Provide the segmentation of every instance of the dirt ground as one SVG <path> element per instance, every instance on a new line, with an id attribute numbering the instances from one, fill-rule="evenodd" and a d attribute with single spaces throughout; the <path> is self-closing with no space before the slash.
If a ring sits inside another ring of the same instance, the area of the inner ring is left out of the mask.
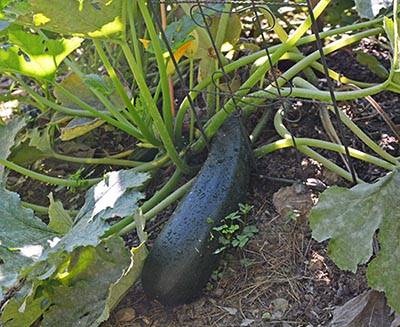
<path id="1" fill-rule="evenodd" d="M 218 279 L 211 279 L 199 298 L 195 302 L 171 309 L 166 308 L 147 299 L 139 283 L 133 288 L 114 312 L 110 320 L 103 327 L 129 326 L 134 327 L 156 326 L 181 327 L 213 326 L 218 327 L 239 326 L 264 327 L 308 327 L 327 326 L 332 319 L 334 309 L 368 290 L 365 274 L 366 266 L 360 266 L 356 274 L 339 270 L 327 256 L 326 243 L 320 244 L 313 240 L 307 219 L 311 203 L 316 203 L 319 193 L 315 189 L 303 188 L 298 185 L 293 188 L 290 181 L 314 179 L 329 187 L 333 185 L 352 186 L 349 182 L 328 171 L 312 160 L 304 156 L 295 149 L 287 149 L 272 153 L 257 160 L 257 169 L 252 180 L 252 189 L 246 202 L 254 206 L 247 223 L 257 226 L 259 233 L 241 250 L 229 251 L 221 262 Z M 398 141 L 376 110 L 362 102 L 340 103 L 340 105 L 373 139 L 395 156 L 400 156 Z M 345 72 L 347 76 L 370 82 L 380 80 L 364 67 L 358 64 L 354 57 L 354 51 L 360 48 L 366 49 L 387 65 L 387 53 L 381 50 L 373 40 L 364 40 L 358 47 L 335 53 L 329 57 L 329 63 L 332 68 Z M 301 109 L 301 119 L 292 125 L 295 135 L 326 138 L 319 124 L 318 105 L 306 104 Z M 374 97 L 396 125 L 400 122 L 399 95 L 387 92 Z M 353 162 L 359 177 L 371 182 L 386 172 L 361 162 Z M 299 217 L 296 221 L 285 216 L 285 207 L 289 205 L 296 209 Z M 262 142 L 276 138 L 271 126 L 263 133 Z M 350 144 L 356 147 L 361 145 L 360 141 L 348 134 Z M 330 153 L 330 159 L 340 163 L 340 157 Z M 366 326 L 361 321 L 352 326 Z M 372 323 L 367 326 L 384 326 Z"/>

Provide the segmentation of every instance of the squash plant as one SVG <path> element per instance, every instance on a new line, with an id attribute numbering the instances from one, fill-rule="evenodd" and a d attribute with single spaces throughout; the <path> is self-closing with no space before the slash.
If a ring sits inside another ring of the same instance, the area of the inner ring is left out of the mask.
<path id="1" fill-rule="evenodd" d="M 4 167 L 44 182 L 71 187 L 88 187 L 85 204 L 74 218 L 50 195 L 49 224 L 42 223 L 27 206 L 37 209 L 44 209 L 27 204 L 23 206 L 17 195 L 2 188 L 0 206 L 0 280 L 1 322 L 8 326 L 29 326 L 40 319 L 42 326 L 97 325 L 108 318 L 110 311 L 139 276 L 147 253 L 143 228 L 145 221 L 187 192 L 193 180 L 176 189 L 183 174 L 191 175 L 197 170 L 188 164 L 187 157 L 204 149 L 228 116 L 240 111 L 244 117 L 258 110 L 269 111 L 271 107 L 262 105 L 270 99 L 280 101 L 282 109 L 276 112 L 274 119 L 276 130 L 283 139 L 254 148 L 254 156 L 259 157 L 277 150 L 295 145 L 300 150 L 345 178 L 354 180 L 350 173 L 322 156 L 310 147 L 331 150 L 365 160 L 392 172 L 378 183 L 370 185 L 362 182 L 352 190 L 330 189 L 312 213 L 311 222 L 314 237 L 319 240 L 333 238 L 330 249 L 334 259 L 341 268 L 354 270 L 371 257 L 371 237 L 379 227 L 382 252 L 371 264 L 368 275 L 372 287 L 386 291 L 391 307 L 400 312 L 400 304 L 396 296 L 396 269 L 383 269 L 392 262 L 387 254 L 398 236 L 388 225 L 389 217 L 399 208 L 386 205 L 379 218 L 368 220 L 368 224 L 353 210 L 349 219 L 346 212 L 333 217 L 325 214 L 324 208 L 336 203 L 338 194 L 349 192 L 359 205 L 382 203 L 391 199 L 378 194 L 396 195 L 398 160 L 381 149 L 352 122 L 342 115 L 340 120 L 377 154 L 372 156 L 355 149 L 347 149 L 339 143 L 303 138 L 293 139 L 281 118 L 288 103 L 285 98 L 302 98 L 331 103 L 332 92 L 318 90 L 313 84 L 313 70 L 324 71 L 325 66 L 318 62 L 322 56 L 355 43 L 366 37 L 386 33 L 393 48 L 392 68 L 384 83 L 368 84 L 349 79 L 329 69 L 329 77 L 342 83 L 355 85 L 360 89 L 334 92 L 336 100 L 351 100 L 387 90 L 399 92 L 398 69 L 398 18 L 378 18 L 321 32 L 321 39 L 337 35 L 337 39 L 305 57 L 297 47 L 316 40 L 314 35 L 306 35 L 313 22 L 309 16 L 289 35 L 276 20 L 269 6 L 249 6 L 244 10 L 256 12 L 256 21 L 263 15 L 279 39 L 279 43 L 253 52 L 236 60 L 223 56 L 223 48 L 228 43 L 230 51 L 237 49 L 237 37 L 226 32 L 233 12 L 245 12 L 228 3 L 193 10 L 189 4 L 181 3 L 185 16 L 162 31 L 159 15 L 152 2 L 141 0 L 69 0 L 54 2 L 42 0 L 0 1 L 1 25 L 0 71 L 7 75 L 26 91 L 27 95 L 19 99 L 36 105 L 42 112 L 53 112 L 54 121 L 45 128 L 33 130 L 24 141 L 15 146 L 14 141 L 26 122 L 20 117 L 0 127 L 0 136 L 3 146 L 0 152 L 0 178 L 6 179 Z M 62 156 L 53 150 L 56 127 L 59 121 L 70 123 L 61 129 L 61 138 L 68 140 L 106 123 L 136 138 L 141 146 L 156 149 L 157 155 L 150 161 L 133 161 L 126 158 L 129 152 L 103 158 L 75 158 Z M 108 173 L 102 178 L 83 180 L 50 177 L 31 170 L 14 156 L 16 149 L 35 152 L 38 159 L 51 157 L 81 163 L 118 165 L 129 169 Z M 170 165 L 176 168 L 172 177 L 151 199 L 144 199 L 145 184 L 155 170 Z M 171 74 L 183 85 L 189 80 L 189 92 L 180 103 L 174 118 L 169 83 Z M 208 114 L 203 124 L 194 125 L 196 113 L 194 101 L 204 94 L 208 107 Z M 136 228 L 142 244 L 127 250 L 120 236 Z M 272 67 L 286 58 L 296 63 L 280 76 L 269 78 Z M 232 78 L 239 69 L 251 66 L 251 75 L 239 83 Z M 321 0 L 312 12 L 315 18 L 322 14 L 331 0 Z M 359 250 L 348 243 L 352 237 L 344 233 L 360 232 L 358 237 L 362 246 Z M 189 117 L 190 124 L 189 144 L 183 140 L 185 120 Z M 262 119 L 251 134 L 254 143 L 266 119 Z M 11 93 L 0 96 L 2 101 L 14 100 L 15 96 Z M 193 73 L 196 64 L 200 73 L 196 83 Z M 189 67 L 189 75 L 186 80 L 181 67 Z M 302 71 L 306 72 L 307 80 L 296 77 Z M 349 247 L 353 256 L 343 258 Z M 213 12 L 221 12 L 219 19 L 213 18 Z M 179 62 L 182 52 L 188 59 Z M 210 20 L 220 28 L 210 28 Z M 397 14 L 397 2 L 393 10 Z"/>

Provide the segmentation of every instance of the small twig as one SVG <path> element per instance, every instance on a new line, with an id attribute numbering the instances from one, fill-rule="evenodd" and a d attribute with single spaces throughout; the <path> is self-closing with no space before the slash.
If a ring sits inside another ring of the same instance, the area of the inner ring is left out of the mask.
<path id="1" fill-rule="evenodd" d="M 372 97 L 373 96 L 366 96 L 365 98 L 371 105 L 381 116 L 399 141 L 400 139 L 400 133 L 397 127 L 393 122 L 388 115 L 384 110 Z M 346 90 L 346 89 L 355 90 L 360 90 L 360 88 L 353 84 L 346 84 L 348 85 L 344 85 L 341 89 Z"/>

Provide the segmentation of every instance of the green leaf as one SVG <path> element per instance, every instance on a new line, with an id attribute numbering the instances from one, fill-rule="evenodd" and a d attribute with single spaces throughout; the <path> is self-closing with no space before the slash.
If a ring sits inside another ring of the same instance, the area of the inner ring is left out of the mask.
<path id="1" fill-rule="evenodd" d="M 373 239 L 376 231 L 379 230 L 378 238 L 380 247 L 380 251 L 376 257 L 369 265 L 367 274 L 369 283 L 372 288 L 385 292 L 390 306 L 400 313 L 400 299 L 398 295 L 400 291 L 398 281 L 400 277 L 400 268 L 398 264 L 400 257 L 399 241 L 400 237 L 400 204 L 398 200 L 400 196 L 400 172 L 397 170 L 390 173 L 373 184 L 360 184 L 350 189 L 333 187 L 325 191 L 321 196 L 317 204 L 311 212 L 310 221 L 313 236 L 316 240 L 321 241 L 331 238 L 328 247 L 328 254 L 340 268 L 355 272 L 358 264 L 365 264 L 371 259 Z"/>
<path id="2" fill-rule="evenodd" d="M 142 242 L 139 246 L 130 250 L 131 254 L 130 263 L 123 273 L 123 274 L 118 281 L 110 285 L 110 292 L 105 304 L 104 310 L 102 314 L 97 318 L 97 322 L 102 322 L 107 320 L 112 309 L 119 303 L 129 290 L 139 278 L 142 271 L 143 265 L 148 253 L 145 243 Z"/>
<path id="3" fill-rule="evenodd" d="M 380 251 L 376 258 L 369 264 L 367 272 L 369 286 L 375 289 L 385 292 L 389 305 L 397 312 L 400 312 L 400 300 L 399 296 L 400 292 L 400 269 L 399 265 L 400 259 L 400 248 L 399 244 L 400 234 L 400 206 L 396 202 L 398 201 L 399 191 L 397 191 L 397 199 L 392 198 L 394 202 L 388 205 L 393 210 L 388 210 L 386 219 L 383 220 L 379 233 L 378 238 L 380 246 Z M 400 186 L 397 183 L 397 188 Z"/>
<path id="4" fill-rule="evenodd" d="M 51 242 L 60 235 L 51 229 L 39 219 L 33 215 L 33 211 L 22 207 L 19 196 L 0 187 L 0 285 L 0 300 L 3 296 L 3 291 L 13 286 L 17 283 L 21 276 L 27 268 L 35 263 L 50 246 Z"/>
<path id="5" fill-rule="evenodd" d="M 17 117 L 12 120 L 9 124 L 5 125 L 0 125 L 0 145 L 1 143 L 0 152 L 0 159 L 7 159 L 11 152 L 10 149 L 15 144 L 15 140 L 17 133 L 26 125 L 23 117 Z M 4 166 L 0 165 L 0 182 L 3 178 L 4 172 Z"/>
<path id="6" fill-rule="evenodd" d="M 65 277 L 61 279 L 62 285 L 54 289 L 54 295 L 49 298 L 53 304 L 45 313 L 41 325 L 42 327 L 51 326 L 97 326 L 96 320 L 104 311 L 109 295 L 111 285 L 118 282 L 130 264 L 130 257 L 129 252 L 125 247 L 124 241 L 118 237 L 114 237 L 94 247 L 90 246 L 81 248 L 75 260 L 73 265 L 69 265 L 64 273 Z"/>
<path id="7" fill-rule="evenodd" d="M 123 105 L 123 101 L 114 86 L 109 76 L 107 76 L 92 74 L 87 75 L 82 79 L 77 74 L 71 73 L 59 84 L 65 89 L 85 103 L 95 109 L 104 113 L 109 113 L 108 109 L 101 103 L 97 97 L 91 90 L 91 88 L 95 89 L 99 91 L 110 98 Z M 61 139 L 64 141 L 70 140 L 82 135 L 96 128 L 104 123 L 104 121 L 98 118 L 74 117 L 67 125 L 67 126 L 61 129 Z M 70 98 L 58 89 L 55 89 L 54 94 L 58 101 L 65 106 L 70 108 L 86 110 L 77 104 Z"/>
<path id="8" fill-rule="evenodd" d="M 365 18 L 372 19 L 376 17 L 379 13 L 381 9 L 389 8 L 392 5 L 393 1 L 391 0 L 355 0 L 356 8 L 356 9 L 359 14 L 361 18 Z"/>
<path id="9" fill-rule="evenodd" d="M 87 74 L 83 80 L 83 82 L 89 86 L 89 87 L 93 88 L 106 95 L 112 95 L 115 90 L 114 84 L 113 83 L 110 78 L 105 78 L 107 77 L 103 75 L 93 74 Z"/>
<path id="10" fill-rule="evenodd" d="M 331 239 L 328 246 L 328 254 L 341 269 L 348 270 L 355 272 L 358 264 L 363 264 L 368 262 L 372 255 L 372 243 L 374 234 L 379 227 L 383 219 L 390 219 L 397 205 L 397 199 L 400 194 L 398 185 L 400 181 L 399 173 L 397 171 L 387 175 L 374 184 L 359 184 L 350 189 L 334 186 L 323 192 L 317 204 L 313 209 L 310 216 L 310 225 L 312 229 L 313 238 L 320 242 L 327 239 Z"/>
<path id="11" fill-rule="evenodd" d="M 366 53 L 365 53 L 361 50 L 357 50 L 356 53 L 356 57 L 357 61 L 364 65 L 366 65 L 371 72 L 382 78 L 387 78 L 389 75 L 389 73 L 385 67 L 379 62 L 377 58 L 370 54 Z"/>
<path id="12" fill-rule="evenodd" d="M 28 296 L 22 297 L 18 294 L 7 303 L 1 317 L 1 322 L 6 322 L 5 326 L 18 327 L 29 326 L 42 316 L 40 326 L 55 326 L 59 327 L 80 326 L 97 326 L 109 317 L 110 312 L 122 298 L 139 277 L 147 252 L 146 248 L 143 243 L 130 251 L 125 248 L 125 243 L 121 238 L 116 236 L 102 242 L 97 246 L 79 247 L 64 258 L 64 262 L 52 274 L 42 278 L 36 278 L 32 290 Z"/>
<path id="13" fill-rule="evenodd" d="M 50 221 L 48 226 L 54 230 L 62 234 L 66 234 L 71 228 L 73 224 L 73 222 L 67 211 L 63 207 L 62 203 L 59 201 L 55 201 L 52 192 L 48 196 L 50 200 L 49 211 L 49 217 Z"/>
<path id="14" fill-rule="evenodd" d="M 24 15 L 20 15 L 15 22 L 37 28 L 43 29 L 66 35 L 66 34 L 91 38 L 119 38 L 120 33 L 124 31 L 125 25 L 123 12 L 127 9 L 123 6 L 125 2 L 124 0 L 69 0 L 57 1 L 39 0 L 29 0 L 32 10 Z"/>
<path id="15" fill-rule="evenodd" d="M 65 58 L 73 51 L 80 46 L 82 39 L 77 38 L 54 40 L 46 40 L 42 36 L 33 34 L 24 30 L 21 26 L 12 24 L 7 28 L 9 44 L 0 48 L 0 72 L 11 72 L 24 75 L 51 80 L 53 79 L 57 68 Z"/>
<path id="16" fill-rule="evenodd" d="M 46 128 L 41 130 L 38 128 L 34 128 L 21 140 L 19 144 L 14 147 L 9 157 L 9 160 L 17 164 L 22 165 L 27 165 L 41 159 L 47 158 L 52 156 L 54 152 L 52 148 L 52 143 L 50 133 L 50 128 Z"/>
<path id="17" fill-rule="evenodd" d="M 132 169 L 130 170 L 122 170 L 108 173 L 106 178 L 96 185 L 90 188 L 87 193 L 85 199 L 85 203 L 75 219 L 74 225 L 70 231 L 66 234 L 52 251 L 57 251 L 61 248 L 69 252 L 78 246 L 97 246 L 100 242 L 100 237 L 111 227 L 107 219 L 118 217 L 125 217 L 134 214 L 138 206 L 138 201 L 145 196 L 137 190 L 142 187 L 144 182 L 148 180 L 149 175 L 144 173 L 138 173 Z"/>

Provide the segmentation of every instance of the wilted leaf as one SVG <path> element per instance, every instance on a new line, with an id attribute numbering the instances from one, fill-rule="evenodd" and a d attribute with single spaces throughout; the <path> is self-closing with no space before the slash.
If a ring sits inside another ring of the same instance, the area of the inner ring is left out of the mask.
<path id="1" fill-rule="evenodd" d="M 61 141 L 68 141 L 83 135 L 100 126 L 104 124 L 104 120 L 97 118 L 79 117 L 75 117 L 68 123 L 66 127 L 61 128 Z"/>
<path id="2" fill-rule="evenodd" d="M 383 293 L 371 290 L 369 290 L 361 294 L 350 300 L 343 305 L 335 309 L 333 313 L 333 318 L 328 327 L 353 327 L 368 326 L 391 327 L 391 323 L 394 318 L 391 313 L 391 309 L 386 305 L 386 301 Z"/>

